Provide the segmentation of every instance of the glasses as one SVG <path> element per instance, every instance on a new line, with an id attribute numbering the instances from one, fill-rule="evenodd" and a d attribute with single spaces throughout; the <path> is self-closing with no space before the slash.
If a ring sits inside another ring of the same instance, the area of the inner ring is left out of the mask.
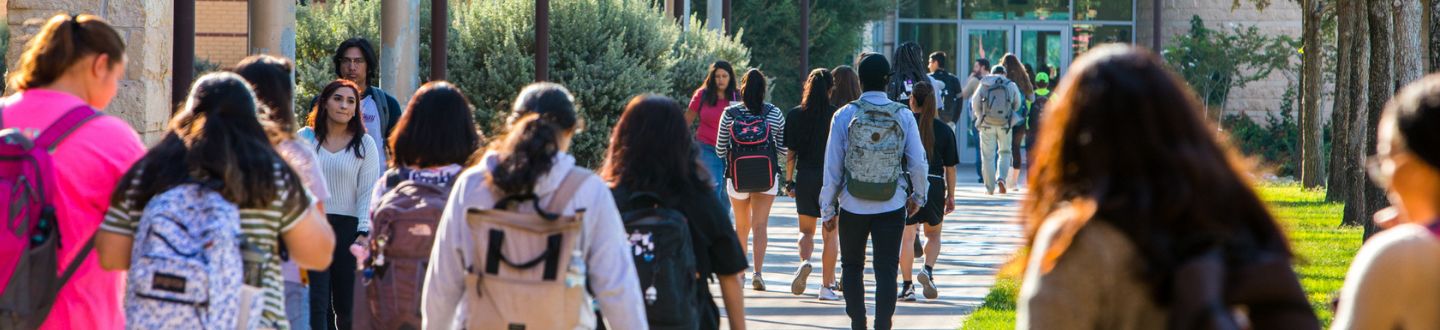
<path id="1" fill-rule="evenodd" d="M 339 61 L 340 65 L 351 64 L 357 65 L 366 64 L 366 61 L 362 58 L 341 58 Z"/>

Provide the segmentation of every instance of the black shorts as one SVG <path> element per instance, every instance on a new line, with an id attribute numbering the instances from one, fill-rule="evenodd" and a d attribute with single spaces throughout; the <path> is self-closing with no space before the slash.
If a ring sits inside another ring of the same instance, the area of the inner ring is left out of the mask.
<path id="1" fill-rule="evenodd" d="M 943 220 L 945 203 L 949 201 L 945 197 L 946 183 L 944 179 L 937 177 L 929 176 L 929 187 L 927 195 L 927 203 L 913 216 L 907 219 L 906 225 L 913 225 L 923 222 L 929 225 L 934 226 L 941 224 Z"/>
<path id="2" fill-rule="evenodd" d="M 823 184 L 823 169 L 808 169 L 798 168 L 796 174 L 795 201 L 798 213 L 803 216 L 816 217 L 820 217 L 820 211 L 819 198 L 821 187 Z"/>

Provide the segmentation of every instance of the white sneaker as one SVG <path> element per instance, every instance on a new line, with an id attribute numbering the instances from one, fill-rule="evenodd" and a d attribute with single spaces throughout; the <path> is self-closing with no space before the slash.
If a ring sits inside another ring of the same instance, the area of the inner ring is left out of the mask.
<path id="1" fill-rule="evenodd" d="M 806 289 L 808 277 L 811 273 L 812 269 L 812 265 L 807 262 L 803 264 L 796 270 L 794 279 L 792 281 L 791 292 L 795 295 L 800 295 L 804 293 Z"/>
<path id="2" fill-rule="evenodd" d="M 936 299 L 938 296 L 938 292 L 936 286 L 934 285 L 933 278 L 929 271 L 922 268 L 918 276 L 918 280 L 922 287 L 923 296 L 927 299 Z"/>
<path id="3" fill-rule="evenodd" d="M 752 283 L 752 289 L 756 291 L 765 291 L 766 289 L 765 284 L 759 273 L 755 273 L 751 279 Z"/>
<path id="4" fill-rule="evenodd" d="M 818 295 L 818 299 L 822 301 L 837 301 L 841 300 L 841 296 L 835 293 L 835 292 L 831 287 L 827 286 L 822 286 Z"/>

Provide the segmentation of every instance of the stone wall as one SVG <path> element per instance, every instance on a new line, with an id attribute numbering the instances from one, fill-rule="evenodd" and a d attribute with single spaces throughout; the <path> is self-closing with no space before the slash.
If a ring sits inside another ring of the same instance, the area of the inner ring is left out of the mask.
<path id="1" fill-rule="evenodd" d="M 1191 17 L 1198 15 L 1212 28 L 1228 29 L 1243 26 L 1257 26 L 1262 33 L 1272 35 L 1286 35 L 1299 39 L 1302 32 L 1302 15 L 1299 5 L 1289 0 L 1272 0 L 1270 5 L 1262 11 L 1256 9 L 1250 0 L 1240 0 L 1243 5 L 1232 10 L 1233 0 L 1161 0 L 1163 25 L 1161 29 L 1163 40 L 1167 45 L 1175 36 L 1188 33 Z M 1274 72 L 1267 78 L 1232 90 L 1225 108 L 1228 113 L 1242 112 L 1258 119 L 1279 110 L 1281 99 L 1291 79 L 1298 79 L 1298 70 L 1287 79 L 1286 73 Z M 1152 47 L 1153 9 L 1153 0 L 1137 0 L 1137 19 L 1136 44 Z M 1300 60 L 1297 54 L 1296 63 Z"/>
<path id="2" fill-rule="evenodd" d="M 169 0 L 9 0 L 7 4 L 7 23 L 10 29 L 10 46 L 6 53 L 6 63 L 16 63 L 25 45 L 38 31 L 48 18 L 56 14 L 71 13 L 84 13 L 98 15 L 110 22 L 126 42 L 128 63 L 125 75 L 120 82 L 118 94 L 106 112 L 124 119 L 139 132 L 147 144 L 157 142 L 173 108 L 170 104 L 173 15 L 173 2 Z"/>

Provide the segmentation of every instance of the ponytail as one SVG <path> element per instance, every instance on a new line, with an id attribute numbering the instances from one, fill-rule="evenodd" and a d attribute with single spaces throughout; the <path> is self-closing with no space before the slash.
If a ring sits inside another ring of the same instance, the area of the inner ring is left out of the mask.
<path id="1" fill-rule="evenodd" d="M 533 185 L 543 175 L 549 172 L 554 163 L 554 156 L 559 152 L 560 136 L 564 129 L 541 119 L 539 115 L 532 114 L 523 117 L 511 126 L 512 130 L 498 148 L 501 157 L 498 164 L 490 176 L 490 183 L 506 195 L 521 195 L 533 193 Z"/>
<path id="2" fill-rule="evenodd" d="M 74 64 L 91 55 L 106 55 L 108 63 L 112 67 L 122 62 L 124 58 L 125 47 L 124 42 L 116 31 L 104 20 L 92 15 L 67 15 L 61 14 L 51 18 L 27 45 L 13 73 L 8 80 L 8 84 L 18 90 L 25 90 L 50 85 L 60 78 Z"/>

